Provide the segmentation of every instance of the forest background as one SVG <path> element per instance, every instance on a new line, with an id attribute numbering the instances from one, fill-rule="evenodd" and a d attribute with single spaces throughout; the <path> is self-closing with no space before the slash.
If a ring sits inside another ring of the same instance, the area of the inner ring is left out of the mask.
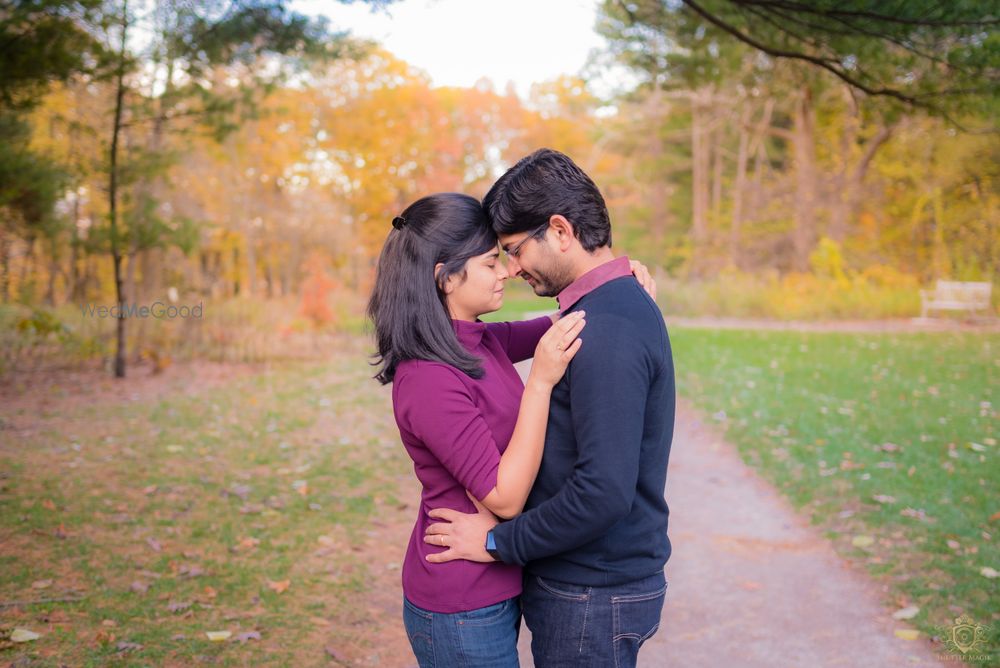
<path id="1" fill-rule="evenodd" d="M 515 160 L 543 145 L 566 152 L 593 176 L 607 198 L 615 230 L 614 248 L 650 265 L 659 276 L 661 305 L 668 316 L 709 316 L 795 320 L 908 318 L 920 314 L 919 290 L 939 279 L 997 282 L 1000 254 L 1000 142 L 995 118 L 1000 47 L 997 2 L 782 2 L 733 0 L 602 2 L 595 29 L 605 40 L 582 73 L 537 84 L 525 96 L 484 79 L 471 88 L 434 86 L 426 73 L 322 18 L 297 14 L 287 2 L 90 1 L 5 3 L 0 14 L 0 372 L 103 360 L 119 376 L 135 361 L 161 367 L 180 357 L 247 361 L 315 353 L 326 337 L 359 333 L 377 256 L 394 216 L 416 197 L 440 190 L 481 195 Z M 512 280 L 507 315 L 539 307 L 530 292 Z M 109 317 L 100 308 L 160 305 L 161 317 Z"/>

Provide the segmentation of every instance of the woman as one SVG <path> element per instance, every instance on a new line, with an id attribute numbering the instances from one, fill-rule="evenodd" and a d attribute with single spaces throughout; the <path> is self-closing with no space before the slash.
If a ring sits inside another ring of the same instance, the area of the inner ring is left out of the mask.
<path id="1" fill-rule="evenodd" d="M 583 313 L 511 323 L 481 323 L 478 317 L 501 308 L 507 271 L 500 259 L 497 239 L 478 201 L 462 194 L 446 193 L 420 198 L 395 219 L 379 259 L 375 286 L 367 311 L 375 326 L 380 383 L 393 382 L 393 408 L 401 438 L 423 488 L 420 507 L 403 564 L 404 626 L 420 666 L 516 667 L 521 573 L 517 566 L 454 561 L 443 564 L 427 563 L 426 555 L 445 549 L 422 542 L 430 507 L 476 512 L 467 492 L 500 517 L 511 517 L 521 512 L 540 465 L 551 391 L 582 344 L 578 335 L 585 325 Z M 523 384 L 512 363 L 535 356 L 527 381 Z"/>

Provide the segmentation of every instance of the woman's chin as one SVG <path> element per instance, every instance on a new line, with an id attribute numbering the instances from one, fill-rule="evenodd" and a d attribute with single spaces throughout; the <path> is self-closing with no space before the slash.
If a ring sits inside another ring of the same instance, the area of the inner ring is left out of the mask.
<path id="1" fill-rule="evenodd" d="M 495 298 L 492 302 L 488 309 L 483 312 L 482 315 L 494 312 L 502 308 L 503 304 L 503 296 L 502 294 Z"/>

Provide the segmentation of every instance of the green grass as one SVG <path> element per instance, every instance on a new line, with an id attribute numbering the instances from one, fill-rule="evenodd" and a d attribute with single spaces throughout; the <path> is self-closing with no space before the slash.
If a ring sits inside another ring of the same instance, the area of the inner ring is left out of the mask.
<path id="1" fill-rule="evenodd" d="M 862 561 L 921 611 L 912 623 L 930 636 L 942 636 L 960 612 L 991 628 L 983 654 L 1000 655 L 1000 581 L 980 574 L 984 567 L 1000 570 L 999 522 L 989 518 L 1000 509 L 996 393 L 1000 385 L 1000 336 L 993 334 L 860 334 L 714 330 L 674 328 L 671 332 L 679 391 L 722 425 L 743 456 L 823 528 L 843 553 Z M 872 535 L 877 541 L 869 548 L 854 548 L 851 538 L 860 534 Z"/>
<path id="2" fill-rule="evenodd" d="M 373 569 L 386 569 L 390 557 L 371 554 L 371 523 L 399 514 L 398 480 L 411 471 L 391 419 L 387 390 L 373 382 L 361 348 L 353 344 L 324 363 L 284 364 L 270 371 L 233 378 L 227 385 L 155 399 L 85 405 L 55 419 L 47 418 L 15 448 L 0 448 L 0 570 L 0 602 L 80 595 L 84 600 L 0 608 L 0 628 L 24 627 L 44 634 L 40 640 L 5 648 L 0 639 L 0 662 L 30 660 L 32 666 L 81 665 L 312 665 L 326 663 L 322 646 L 330 641 L 348 655 L 378 651 L 378 640 L 362 629 L 372 627 L 369 611 L 355 601 L 373 585 Z M 261 641 L 211 643 L 205 631 L 261 632 Z M 291 581 L 284 594 L 270 590 L 267 582 Z M 122 641 L 141 644 L 143 649 L 119 651 Z M 34 581 L 53 579 L 48 589 L 32 588 Z M 169 604 L 189 603 L 185 609 L 169 611 Z M 149 587 L 144 592 L 131 589 L 136 581 Z"/>

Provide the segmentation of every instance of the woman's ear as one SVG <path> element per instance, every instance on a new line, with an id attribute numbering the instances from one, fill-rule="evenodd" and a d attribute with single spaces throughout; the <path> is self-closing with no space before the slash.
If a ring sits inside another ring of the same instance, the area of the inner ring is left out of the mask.
<path id="1" fill-rule="evenodd" d="M 443 292 L 447 295 L 453 291 L 454 287 L 453 280 L 454 276 L 449 276 L 449 277 L 442 287 Z M 435 283 L 440 285 L 438 279 L 444 264 L 439 262 L 435 265 L 434 270 Z"/>

